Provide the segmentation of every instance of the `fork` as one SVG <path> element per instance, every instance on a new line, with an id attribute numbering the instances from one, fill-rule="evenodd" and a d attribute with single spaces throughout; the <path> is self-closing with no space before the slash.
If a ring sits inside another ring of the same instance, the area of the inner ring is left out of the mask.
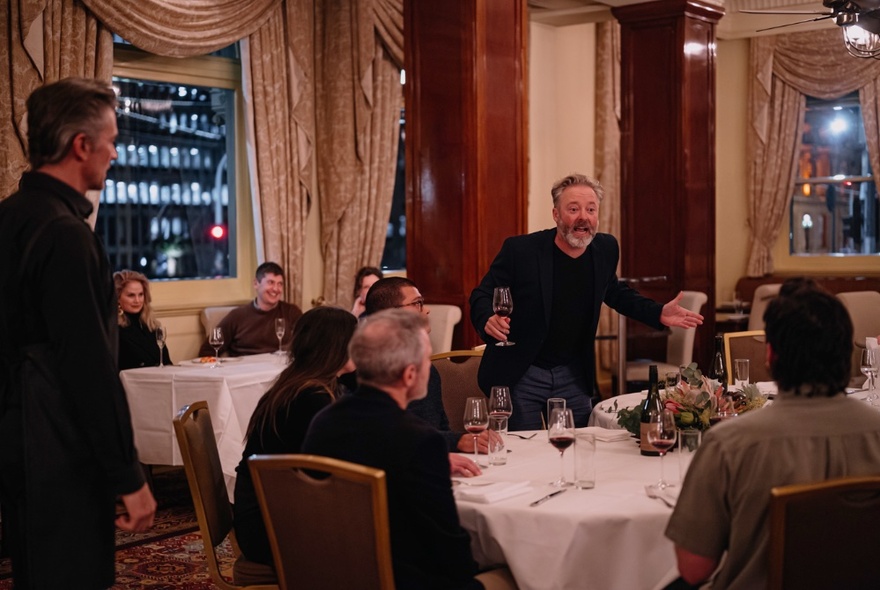
<path id="1" fill-rule="evenodd" d="M 666 506 L 670 508 L 674 508 L 674 504 L 670 502 L 667 498 L 658 493 L 655 488 L 651 485 L 646 485 L 645 490 L 648 497 L 654 499 L 660 499 Z"/>
<path id="2" fill-rule="evenodd" d="M 492 484 L 496 482 L 481 481 L 473 482 L 457 479 L 452 479 L 453 485 L 461 485 L 477 487 L 482 486 L 487 486 Z"/>
<path id="3" fill-rule="evenodd" d="M 536 436 L 537 432 L 527 436 L 522 435 L 512 432 L 511 432 L 506 433 L 510 436 L 514 436 L 523 440 L 529 440 L 535 436 Z"/>

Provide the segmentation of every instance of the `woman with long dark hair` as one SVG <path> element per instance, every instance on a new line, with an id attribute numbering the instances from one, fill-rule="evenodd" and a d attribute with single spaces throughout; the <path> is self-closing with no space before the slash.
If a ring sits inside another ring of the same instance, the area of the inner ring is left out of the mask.
<path id="1" fill-rule="evenodd" d="M 357 320 L 349 311 L 332 307 L 318 307 L 305 313 L 295 325 L 290 353 L 290 364 L 280 375 L 275 383 L 260 400 L 249 422 L 246 445 L 237 471 L 234 508 L 236 538 L 246 559 L 269 565 L 274 563 L 246 459 L 253 454 L 298 453 L 311 420 L 319 411 L 333 402 L 338 395 L 337 376 L 355 370 L 348 356 L 348 344 L 356 328 Z"/>

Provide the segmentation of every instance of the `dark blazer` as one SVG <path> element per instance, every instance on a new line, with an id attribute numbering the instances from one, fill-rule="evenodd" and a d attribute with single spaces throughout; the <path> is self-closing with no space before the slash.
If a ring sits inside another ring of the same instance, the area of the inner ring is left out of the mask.
<path id="1" fill-rule="evenodd" d="M 471 552 L 469 535 L 460 525 L 451 487 L 449 459 L 445 443 L 439 433 L 424 421 L 401 409 L 393 399 L 382 391 L 363 386 L 353 394 L 342 398 L 319 413 L 311 424 L 302 447 L 302 453 L 322 455 L 381 469 L 386 473 L 392 553 L 395 582 L 397 589 L 446 590 L 483 587 L 473 577 L 478 571 Z"/>
<path id="2" fill-rule="evenodd" d="M 479 370 L 478 378 L 480 386 L 487 394 L 493 385 L 514 386 L 537 357 L 548 333 L 552 302 L 553 272 L 552 259 L 556 229 L 549 229 L 530 234 L 508 238 L 480 283 L 470 296 L 471 322 L 487 345 Z M 613 235 L 598 233 L 588 247 L 593 255 L 595 288 L 593 318 L 589 342 L 579 357 L 588 383 L 593 383 L 595 379 L 594 340 L 602 302 L 620 313 L 656 328 L 662 328 L 659 319 L 663 306 L 643 296 L 618 279 L 616 272 L 619 256 L 619 246 Z M 510 286 L 514 307 L 511 319 L 509 338 L 517 345 L 506 347 L 493 346 L 497 341 L 484 332 L 487 320 L 494 314 L 492 307 L 493 290 L 497 286 Z"/>

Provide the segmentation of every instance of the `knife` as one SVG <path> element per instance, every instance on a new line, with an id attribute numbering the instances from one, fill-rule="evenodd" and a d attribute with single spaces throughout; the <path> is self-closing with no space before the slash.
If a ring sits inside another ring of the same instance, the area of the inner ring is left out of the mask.
<path id="1" fill-rule="evenodd" d="M 551 493 L 531 503 L 530 502 L 530 507 L 534 507 L 539 505 L 564 492 L 567 491 L 567 487 L 566 489 L 561 489 L 557 491 Z"/>

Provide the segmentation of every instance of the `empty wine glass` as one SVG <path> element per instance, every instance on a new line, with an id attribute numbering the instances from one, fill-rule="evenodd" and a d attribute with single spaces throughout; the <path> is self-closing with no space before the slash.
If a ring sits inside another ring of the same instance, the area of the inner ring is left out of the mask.
<path id="1" fill-rule="evenodd" d="M 495 314 L 501 317 L 508 317 L 512 314 L 513 308 L 512 296 L 509 287 L 495 287 L 493 295 L 493 310 Z M 496 346 L 513 346 L 515 342 L 508 340 L 496 342 Z"/>
<path id="2" fill-rule="evenodd" d="M 551 412 L 548 425 L 548 440 L 560 453 L 560 478 L 550 484 L 557 487 L 567 487 L 573 485 L 572 482 L 568 482 L 564 476 L 564 466 L 563 457 L 565 450 L 573 444 L 575 439 L 575 430 L 572 410 L 568 409 L 555 408 Z"/>
<path id="3" fill-rule="evenodd" d="M 868 378 L 863 388 L 871 392 L 867 396 L 868 401 L 872 403 L 877 397 L 875 391 L 875 378 L 878 372 L 877 357 L 877 352 L 873 349 L 867 348 L 861 351 L 860 370 Z"/>
<path id="4" fill-rule="evenodd" d="M 492 386 L 489 401 L 489 413 L 490 417 L 498 417 L 503 418 L 501 432 L 506 434 L 507 430 L 507 421 L 512 413 L 512 402 L 509 388 L 506 386 Z"/>
<path id="5" fill-rule="evenodd" d="M 285 354 L 282 348 L 282 339 L 285 333 L 285 322 L 284 318 L 275 318 L 275 334 L 278 340 L 278 350 L 274 354 L 280 356 Z"/>
<path id="6" fill-rule="evenodd" d="M 219 361 L 219 351 L 220 347 L 224 344 L 224 335 L 221 327 L 213 327 L 209 339 L 209 344 L 214 348 L 215 354 Z"/>
<path id="7" fill-rule="evenodd" d="M 673 486 L 665 481 L 663 460 L 667 451 L 675 445 L 677 435 L 677 431 L 673 412 L 669 410 L 665 410 L 651 415 L 651 422 L 647 431 L 648 441 L 660 454 L 660 478 L 655 486 L 658 490 Z"/>
<path id="8" fill-rule="evenodd" d="M 478 435 L 487 428 L 489 419 L 485 397 L 470 397 L 466 399 L 463 424 L 466 431 L 472 434 L 474 447 L 474 463 L 478 462 Z"/>
<path id="9" fill-rule="evenodd" d="M 162 368 L 164 367 L 163 354 L 164 349 L 166 340 L 166 330 L 163 325 L 158 325 L 155 331 L 155 335 L 157 344 L 159 349 L 159 367 Z"/>

